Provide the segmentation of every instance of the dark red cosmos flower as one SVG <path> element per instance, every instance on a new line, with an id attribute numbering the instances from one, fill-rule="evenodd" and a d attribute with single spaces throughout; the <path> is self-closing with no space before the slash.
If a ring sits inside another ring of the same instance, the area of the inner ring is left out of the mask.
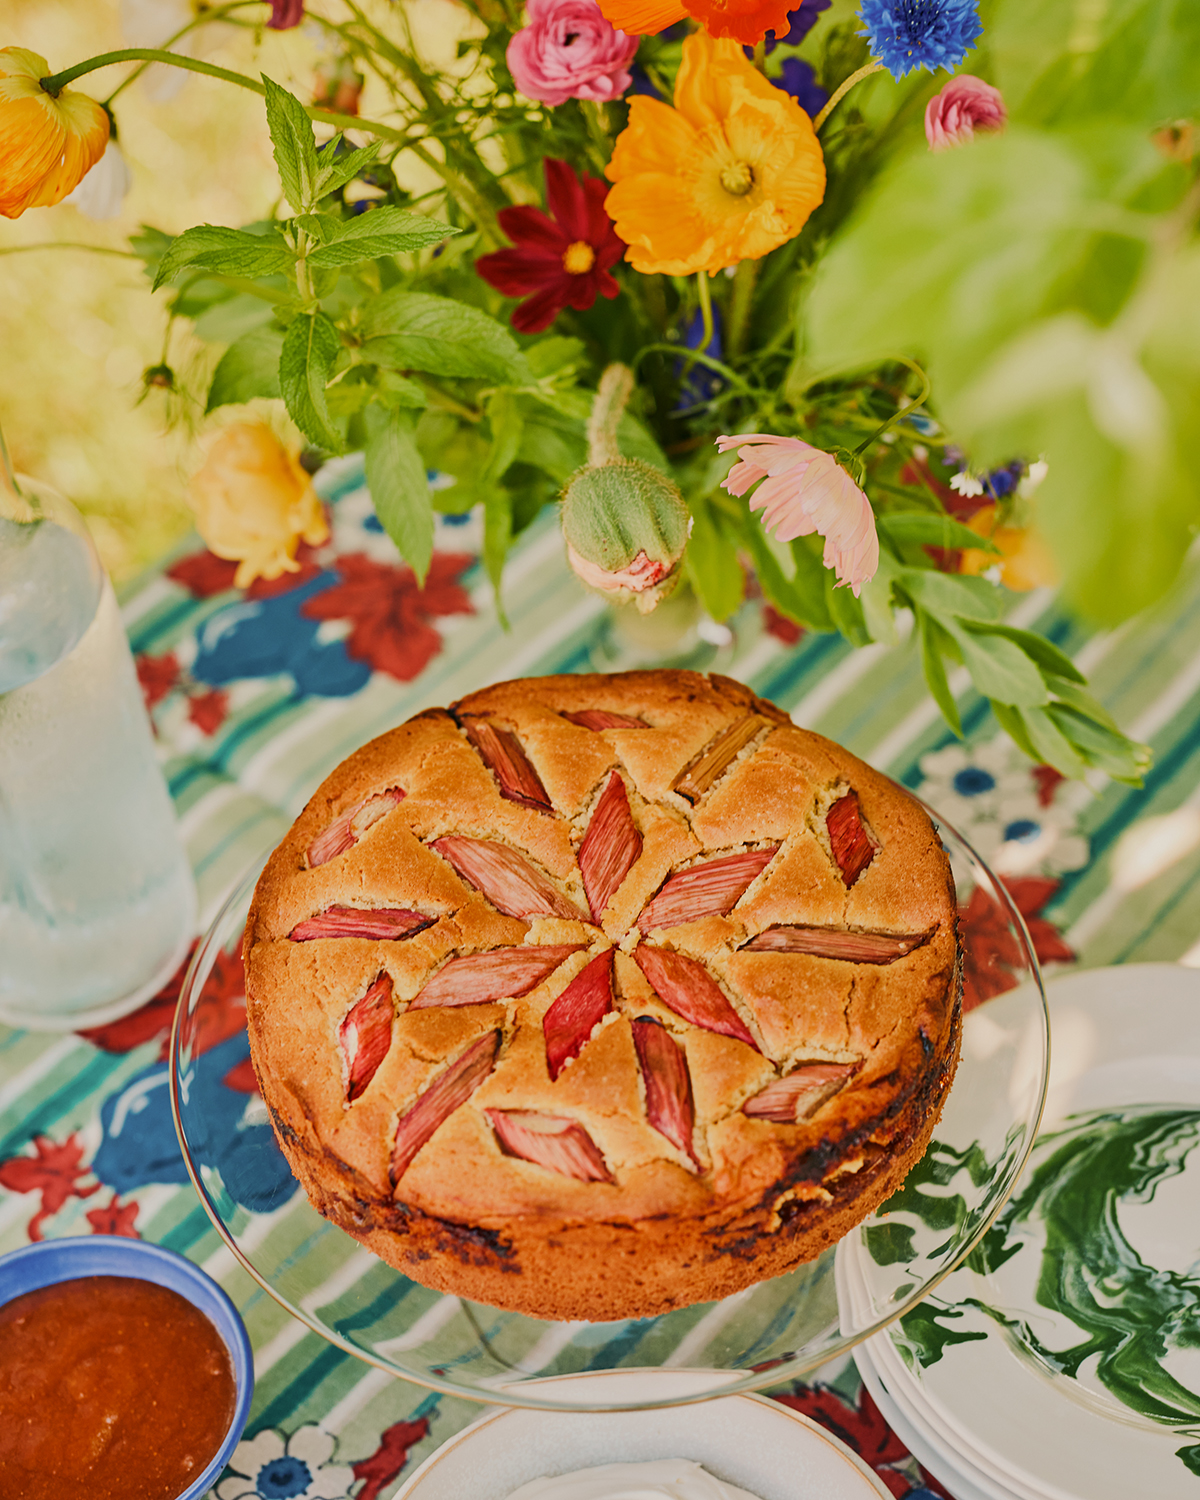
<path id="1" fill-rule="evenodd" d="M 567 163 L 550 157 L 544 161 L 548 215 L 529 205 L 506 208 L 498 214 L 499 224 L 515 245 L 480 257 L 475 267 L 483 279 L 506 296 L 527 297 L 512 313 L 512 327 L 525 334 L 542 332 L 567 305 L 580 312 L 592 306 L 598 294 L 610 299 L 618 295 L 619 286 L 608 270 L 626 250 L 603 206 L 611 186 L 601 179 L 586 176 L 580 181 Z"/>
<path id="2" fill-rule="evenodd" d="M 300 24 L 304 17 L 304 0 L 270 0 L 271 16 L 267 23 L 268 28 L 279 30 L 290 29 Z"/>

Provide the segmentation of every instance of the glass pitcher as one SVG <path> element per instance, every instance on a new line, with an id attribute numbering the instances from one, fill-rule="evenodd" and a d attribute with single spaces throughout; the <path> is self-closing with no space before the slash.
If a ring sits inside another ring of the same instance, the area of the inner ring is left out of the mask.
<path id="1" fill-rule="evenodd" d="M 195 930 L 195 891 L 156 751 L 115 596 L 81 516 L 61 495 L 27 478 L 13 489 L 0 470 L 0 1023 L 35 1029 L 67 1030 L 111 1020 L 136 1008 L 169 978 Z"/>

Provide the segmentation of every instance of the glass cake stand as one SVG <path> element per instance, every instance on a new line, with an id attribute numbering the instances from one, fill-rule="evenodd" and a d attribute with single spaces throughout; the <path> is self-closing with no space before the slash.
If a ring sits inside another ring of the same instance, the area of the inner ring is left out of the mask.
<path id="1" fill-rule="evenodd" d="M 938 817 L 939 833 L 952 861 L 960 902 L 966 993 L 962 1056 L 951 1092 L 929 1149 L 894 1198 L 817 1260 L 726 1298 L 654 1317 L 602 1323 L 544 1321 L 432 1291 L 405 1277 L 320 1216 L 297 1185 L 277 1145 L 250 1071 L 239 944 L 260 866 L 251 869 L 224 905 L 195 954 L 181 993 L 171 1041 L 171 1104 L 187 1168 L 206 1212 L 241 1265 L 289 1312 L 339 1348 L 377 1367 L 426 1387 L 478 1401 L 548 1409 L 626 1409 L 673 1405 L 767 1387 L 808 1373 L 908 1312 L 971 1253 L 1008 1197 L 1032 1147 L 1043 1107 L 1050 1059 L 1047 1011 L 1036 959 L 1021 917 L 1002 886 L 968 845 Z M 848 1248 L 871 1268 L 849 1296 L 834 1264 Z M 620 1368 L 637 1378 L 615 1382 L 611 1400 L 598 1395 L 606 1382 L 569 1378 Z"/>

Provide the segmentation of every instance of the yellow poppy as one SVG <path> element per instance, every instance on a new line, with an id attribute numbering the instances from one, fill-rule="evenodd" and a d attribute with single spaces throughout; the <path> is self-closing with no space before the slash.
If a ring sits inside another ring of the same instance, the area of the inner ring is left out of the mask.
<path id="1" fill-rule="evenodd" d="M 235 424 L 222 432 L 209 451 L 206 462 L 190 482 L 189 497 L 201 535 L 215 556 L 239 562 L 234 584 L 244 588 L 260 575 L 268 580 L 299 569 L 294 557 L 301 539 L 316 546 L 328 539 L 328 527 L 310 477 L 265 424 Z"/>
<path id="2" fill-rule="evenodd" d="M 0 48 L 0 214 L 15 219 L 30 207 L 55 205 L 71 192 L 103 154 L 111 131 L 109 117 L 101 105 L 88 96 L 64 88 L 56 98 L 42 89 L 39 80 L 52 72 L 45 58 L 22 47 Z"/>
<path id="3" fill-rule="evenodd" d="M 703 269 L 713 273 L 744 259 L 758 259 L 795 236 L 824 197 L 824 158 L 809 117 L 786 92 L 774 86 L 748 61 L 737 43 L 698 32 L 684 40 L 682 64 L 676 80 L 674 108 L 639 94 L 630 100 L 629 124 L 617 141 L 606 174 L 615 184 L 604 203 L 620 237 L 628 244 L 627 260 L 640 272 L 686 275 Z"/>

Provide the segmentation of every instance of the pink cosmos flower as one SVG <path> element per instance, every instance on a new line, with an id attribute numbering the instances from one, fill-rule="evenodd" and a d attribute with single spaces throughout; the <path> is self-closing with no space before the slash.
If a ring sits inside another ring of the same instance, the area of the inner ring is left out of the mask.
<path id="1" fill-rule="evenodd" d="M 594 0 L 528 0 L 528 24 L 512 36 L 507 49 L 507 63 L 521 94 L 555 107 L 571 97 L 602 102 L 620 98 L 632 83 L 628 69 L 641 39 L 613 28 Z"/>
<path id="2" fill-rule="evenodd" d="M 998 131 L 1003 129 L 1007 120 L 1005 105 L 999 90 L 973 75 L 962 74 L 955 77 L 928 103 L 925 115 L 925 131 L 930 148 L 937 151 L 968 143 L 977 131 Z"/>
<path id="3" fill-rule="evenodd" d="M 740 462 L 733 466 L 722 487 L 739 497 L 760 480 L 765 481 L 750 501 L 751 510 L 763 510 L 763 524 L 782 542 L 815 532 L 825 537 L 824 566 L 835 570 L 839 585 L 849 585 L 856 597 L 878 568 L 879 548 L 874 516 L 865 494 L 831 455 L 800 440 L 769 435 L 746 434 L 719 437 L 716 442 L 721 453 L 737 446 Z"/>

